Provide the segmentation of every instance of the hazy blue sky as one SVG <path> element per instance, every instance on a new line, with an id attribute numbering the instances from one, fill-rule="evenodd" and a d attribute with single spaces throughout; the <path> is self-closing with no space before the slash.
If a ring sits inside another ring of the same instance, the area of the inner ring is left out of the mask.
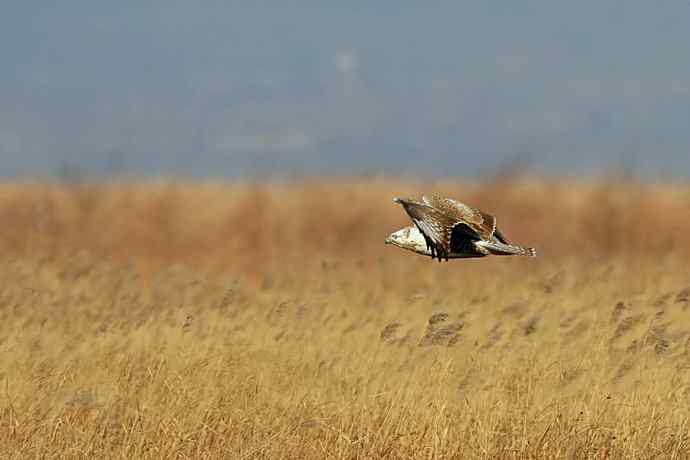
<path id="1" fill-rule="evenodd" d="M 626 163 L 650 174 L 690 175 L 690 2 L 669 0 L 664 2 L 583 0 L 577 2 L 531 1 L 396 1 L 300 2 L 139 0 L 114 2 L 13 0 L 3 3 L 0 21 L 0 176 L 50 174 L 66 166 L 97 172 L 108 170 L 130 173 L 229 176 L 263 173 L 380 172 L 464 175 L 482 173 L 521 157 L 542 171 L 591 172 Z"/>

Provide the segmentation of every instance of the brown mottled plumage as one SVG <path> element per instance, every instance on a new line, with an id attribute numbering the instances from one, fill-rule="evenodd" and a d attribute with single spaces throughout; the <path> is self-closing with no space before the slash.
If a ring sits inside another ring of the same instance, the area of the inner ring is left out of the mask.
<path id="1" fill-rule="evenodd" d="M 510 243 L 497 226 L 495 217 L 480 210 L 469 206 L 456 200 L 435 195 L 422 197 L 422 202 L 408 199 L 395 198 L 394 201 L 402 205 L 425 240 L 427 251 L 431 257 L 439 260 L 462 257 L 481 257 L 492 254 L 497 255 L 515 255 L 536 256 L 535 250 Z M 398 246 L 420 252 L 411 240 L 405 247 L 405 242 L 400 241 L 400 235 L 396 233 L 398 240 L 392 242 Z M 412 235 L 408 231 L 405 235 Z"/>

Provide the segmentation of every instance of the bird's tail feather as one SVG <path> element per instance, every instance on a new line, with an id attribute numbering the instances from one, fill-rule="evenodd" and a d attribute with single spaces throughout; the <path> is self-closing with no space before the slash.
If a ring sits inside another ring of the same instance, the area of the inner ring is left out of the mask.
<path id="1" fill-rule="evenodd" d="M 507 244 L 496 242 L 481 241 L 474 244 L 480 245 L 494 255 L 517 255 L 531 257 L 536 257 L 536 252 L 535 248 L 528 247 L 524 247 L 514 244 Z"/>

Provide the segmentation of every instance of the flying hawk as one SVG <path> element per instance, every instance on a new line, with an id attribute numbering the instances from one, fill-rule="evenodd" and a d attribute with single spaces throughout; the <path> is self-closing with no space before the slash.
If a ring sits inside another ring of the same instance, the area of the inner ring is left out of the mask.
<path id="1" fill-rule="evenodd" d="M 422 202 L 400 198 L 394 198 L 394 202 L 401 204 L 412 220 L 415 226 L 406 227 L 392 234 L 386 239 L 386 243 L 439 259 L 462 258 L 483 257 L 489 255 L 518 255 L 536 257 L 535 248 L 527 248 L 510 242 L 497 227 L 495 217 L 491 215 L 453 199 L 442 197 L 434 194 L 430 197 L 422 196 Z"/>

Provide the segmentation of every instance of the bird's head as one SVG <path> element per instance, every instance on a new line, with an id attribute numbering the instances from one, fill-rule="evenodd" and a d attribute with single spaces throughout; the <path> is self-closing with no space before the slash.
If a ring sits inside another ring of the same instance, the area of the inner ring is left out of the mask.
<path id="1" fill-rule="evenodd" d="M 385 243 L 399 247 L 399 248 L 408 250 L 422 254 L 428 254 L 425 241 L 422 235 L 415 226 L 409 226 L 392 233 L 386 238 Z"/>
<path id="2" fill-rule="evenodd" d="M 391 233 L 385 240 L 385 244 L 390 244 L 394 245 L 399 246 L 405 242 L 407 232 L 407 228 Z"/>

